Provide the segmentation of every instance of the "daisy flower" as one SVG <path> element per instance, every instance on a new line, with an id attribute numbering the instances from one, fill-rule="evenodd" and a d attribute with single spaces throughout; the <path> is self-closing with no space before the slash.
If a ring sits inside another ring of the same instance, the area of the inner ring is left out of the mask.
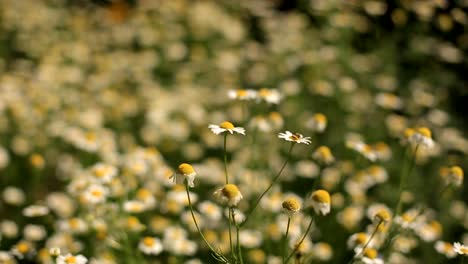
<path id="1" fill-rule="evenodd" d="M 287 141 L 291 141 L 291 142 L 307 144 L 307 145 L 311 143 L 310 138 L 311 137 L 305 137 L 301 134 L 297 133 L 292 133 L 289 131 L 284 132 L 286 133 L 280 133 L 279 132 L 278 137 L 286 140 Z"/>
<path id="2" fill-rule="evenodd" d="M 281 93 L 276 89 L 271 89 L 263 88 L 258 91 L 258 95 L 259 99 L 263 99 L 264 100 L 268 103 L 273 104 L 277 104 L 281 101 L 282 97 Z"/>
<path id="3" fill-rule="evenodd" d="M 139 242 L 138 247 L 144 254 L 151 255 L 157 255 L 162 252 L 163 248 L 162 242 L 157 238 L 146 236 L 148 237 L 145 237 Z"/>
<path id="4" fill-rule="evenodd" d="M 221 203 L 226 204 L 230 207 L 235 207 L 240 201 L 243 197 L 237 186 L 233 184 L 226 184 L 224 187 L 214 192 L 214 195 Z"/>
<path id="5" fill-rule="evenodd" d="M 330 196 L 328 192 L 324 190 L 317 190 L 311 194 L 311 204 L 317 214 L 323 215 L 327 215 L 330 211 L 331 201 Z"/>
<path id="6" fill-rule="evenodd" d="M 321 113 L 317 113 L 312 116 L 312 117 L 306 124 L 306 126 L 312 130 L 312 131 L 321 133 L 322 132 L 326 129 L 327 123 L 327 119 L 325 115 Z"/>
<path id="7" fill-rule="evenodd" d="M 461 167 L 457 166 L 454 166 L 450 167 L 442 167 L 440 170 L 440 174 L 445 182 L 446 182 L 446 185 L 452 184 L 458 187 L 460 187 L 463 183 L 464 173 Z"/>
<path id="8" fill-rule="evenodd" d="M 405 130 L 405 136 L 411 144 L 416 145 L 422 145 L 422 146 L 430 148 L 434 146 L 434 142 L 432 138 L 432 134 L 430 129 L 426 127 L 420 127 L 415 129 L 408 128 L 410 129 Z"/>
<path id="9" fill-rule="evenodd" d="M 187 163 L 183 163 L 179 165 L 177 170 L 170 178 L 174 180 L 177 184 L 183 184 L 185 178 L 187 181 L 187 183 L 190 187 L 194 187 L 194 181 L 196 174 L 195 170 L 194 170 L 193 166 Z"/>
<path id="10" fill-rule="evenodd" d="M 366 248 L 362 254 L 362 255 L 360 259 L 364 264 L 382 264 L 385 262 L 380 258 L 378 256 L 378 252 L 374 249 L 370 248 Z M 359 254 L 361 254 L 360 251 L 362 251 L 362 249 L 358 249 L 357 252 Z"/>
<path id="11" fill-rule="evenodd" d="M 214 134 L 218 135 L 227 131 L 228 132 L 231 134 L 232 134 L 235 132 L 239 134 L 245 135 L 245 129 L 241 127 L 235 127 L 231 122 L 225 121 L 218 125 L 211 124 L 210 123 L 209 128 Z"/>
<path id="12" fill-rule="evenodd" d="M 69 254 L 68 254 L 64 256 L 62 255 L 58 256 L 56 262 L 58 264 L 86 264 L 88 260 L 87 259 L 87 258 L 82 255 L 76 255 L 76 256 Z"/>
<path id="13" fill-rule="evenodd" d="M 460 255 L 464 256 L 468 256 L 468 247 L 458 242 L 455 242 L 453 245 L 453 250 Z"/>
<path id="14" fill-rule="evenodd" d="M 454 251 L 454 246 L 450 243 L 443 241 L 437 241 L 434 246 L 437 252 L 444 255 L 448 258 L 452 258 L 456 257 L 457 253 L 457 252 Z"/>
<path id="15" fill-rule="evenodd" d="M 250 100 L 255 99 L 257 98 L 257 94 L 256 91 L 249 89 L 240 89 L 236 90 L 229 90 L 228 92 L 228 96 L 230 99 L 245 100 Z"/>
<path id="16" fill-rule="evenodd" d="M 326 146 L 320 146 L 320 147 L 316 149 L 316 150 L 312 155 L 312 157 L 323 164 L 327 165 L 333 163 L 335 160 L 334 156 L 332 154 L 330 149 Z"/>
<path id="17" fill-rule="evenodd" d="M 301 209 L 301 206 L 297 198 L 292 197 L 283 201 L 282 205 L 284 212 L 290 216 L 291 216 L 297 212 Z"/>

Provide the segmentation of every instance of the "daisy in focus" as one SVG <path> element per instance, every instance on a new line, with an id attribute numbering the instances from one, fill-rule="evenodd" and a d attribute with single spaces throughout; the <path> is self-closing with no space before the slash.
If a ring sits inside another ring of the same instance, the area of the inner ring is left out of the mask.
<path id="1" fill-rule="evenodd" d="M 235 207 L 241 201 L 243 197 L 237 186 L 233 184 L 226 184 L 224 187 L 214 192 L 214 196 L 223 204 L 225 204 L 229 206 L 230 207 Z"/>
<path id="2" fill-rule="evenodd" d="M 317 214 L 325 216 L 326 215 L 330 212 L 331 200 L 330 195 L 327 191 L 323 190 L 317 190 L 311 194 L 311 204 Z"/>
<path id="3" fill-rule="evenodd" d="M 171 179 L 178 184 L 184 184 L 184 180 L 187 179 L 187 183 L 190 187 L 194 187 L 194 181 L 196 174 L 195 170 L 194 170 L 193 166 L 187 163 L 183 163 L 179 165 L 177 171 L 169 178 Z"/>
<path id="4" fill-rule="evenodd" d="M 239 134 L 245 135 L 245 129 L 241 127 L 235 127 L 232 123 L 228 121 L 224 121 L 219 125 L 215 125 L 213 124 L 209 125 L 209 129 L 215 134 L 218 135 L 225 132 L 230 132 L 228 133 L 232 134 L 235 132 Z"/>
<path id="5" fill-rule="evenodd" d="M 297 133 L 291 133 L 290 131 L 286 131 L 286 132 L 278 134 L 278 137 L 287 140 L 285 141 L 289 141 L 297 143 L 302 143 L 307 145 L 311 143 L 310 137 L 305 137 L 301 134 Z"/>

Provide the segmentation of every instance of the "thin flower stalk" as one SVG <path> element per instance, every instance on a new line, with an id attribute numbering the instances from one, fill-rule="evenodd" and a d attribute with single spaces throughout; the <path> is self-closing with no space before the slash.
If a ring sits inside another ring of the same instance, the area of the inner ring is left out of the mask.
<path id="1" fill-rule="evenodd" d="M 282 257 L 283 263 L 285 263 L 286 253 L 287 238 L 288 238 L 289 231 L 291 219 L 291 216 L 289 216 L 288 219 L 286 230 L 285 236 L 283 237 L 282 250 Z"/>
<path id="2" fill-rule="evenodd" d="M 366 243 L 364 245 L 360 252 L 354 256 L 352 260 L 349 263 L 351 264 L 355 262 L 358 258 L 362 256 L 362 255 L 365 251 L 369 245 L 370 243 L 377 233 L 381 224 L 385 221 L 381 220 L 380 220 L 376 226 L 373 232 Z"/>
<path id="3" fill-rule="evenodd" d="M 303 242 L 309 233 L 311 229 L 312 225 L 314 221 L 314 218 L 312 217 L 306 230 L 304 234 L 301 239 L 294 248 L 293 250 L 288 256 L 284 262 L 286 264 L 288 263 L 291 258 L 298 250 L 300 246 Z"/>

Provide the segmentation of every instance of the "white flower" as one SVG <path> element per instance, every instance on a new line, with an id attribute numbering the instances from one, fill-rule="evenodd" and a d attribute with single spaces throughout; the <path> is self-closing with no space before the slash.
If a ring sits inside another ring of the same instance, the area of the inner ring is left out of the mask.
<path id="1" fill-rule="evenodd" d="M 410 128 L 405 131 L 405 135 L 407 136 L 409 142 L 414 145 L 420 145 L 425 147 L 430 148 L 434 146 L 434 142 L 432 138 L 432 134 L 430 129 L 426 127 L 418 127 L 420 128 L 412 129 Z"/>
<path id="2" fill-rule="evenodd" d="M 82 255 L 76 255 L 76 256 L 69 254 L 68 254 L 64 256 L 62 255 L 57 257 L 56 263 L 59 264 L 86 264 L 88 260 L 87 259 L 87 258 Z"/>
<path id="3" fill-rule="evenodd" d="M 318 191 L 314 191 L 311 195 L 311 203 L 313 208 L 316 213 L 322 215 L 326 215 L 330 212 L 331 200 L 330 196 L 328 192 L 324 190 L 316 190 Z"/>
<path id="4" fill-rule="evenodd" d="M 226 184 L 224 187 L 214 192 L 214 195 L 221 203 L 226 204 L 230 207 L 235 207 L 240 201 L 243 197 L 237 186 L 233 184 Z"/>
<path id="5" fill-rule="evenodd" d="M 89 187 L 84 191 L 83 195 L 84 201 L 93 204 L 101 203 L 105 201 L 108 193 L 108 191 L 105 187 L 100 185 L 94 184 Z"/>
<path id="6" fill-rule="evenodd" d="M 196 174 L 195 170 L 194 170 L 193 166 L 187 163 L 183 163 L 178 166 L 178 170 L 169 178 L 173 179 L 177 184 L 184 184 L 184 179 L 186 179 L 187 183 L 190 187 L 194 187 L 194 181 Z"/>
<path id="7" fill-rule="evenodd" d="M 47 215 L 49 212 L 49 208 L 44 206 L 38 205 L 32 205 L 23 209 L 23 215 L 27 217 L 37 217 Z"/>
<path id="8" fill-rule="evenodd" d="M 452 258 L 456 257 L 457 253 L 457 252 L 454 251 L 454 249 L 453 245 L 447 242 L 441 241 L 437 241 L 434 246 L 437 252 L 444 255 L 448 258 Z"/>
<path id="9" fill-rule="evenodd" d="M 257 96 L 257 92 L 253 90 L 249 89 L 240 89 L 236 90 L 229 90 L 228 92 L 228 96 L 230 99 L 247 100 L 251 100 L 256 98 Z"/>
<path id="10" fill-rule="evenodd" d="M 468 247 L 458 242 L 455 242 L 453 245 L 453 250 L 460 255 L 467 256 L 468 256 Z"/>
<path id="11" fill-rule="evenodd" d="M 282 138 L 288 141 L 299 143 L 309 144 L 311 143 L 310 138 L 311 137 L 305 137 L 301 134 L 297 133 L 292 133 L 289 131 L 284 132 L 286 133 L 279 133 L 277 137 Z"/>
<path id="12" fill-rule="evenodd" d="M 157 238 L 153 237 L 145 237 L 139 242 L 138 247 L 144 254 L 151 255 L 157 255 L 162 252 L 163 248 L 162 242 Z"/>
<path id="13" fill-rule="evenodd" d="M 115 177 L 117 173 L 117 169 L 114 166 L 102 163 L 96 163 L 91 169 L 93 176 L 94 176 L 100 180 L 105 183 L 109 183 Z"/>
<path id="14" fill-rule="evenodd" d="M 258 99 L 262 99 L 271 104 L 277 104 L 281 101 L 282 97 L 281 93 L 276 89 L 271 89 L 263 88 L 258 91 Z"/>
<path id="15" fill-rule="evenodd" d="M 210 124 L 209 127 L 214 134 L 218 135 L 226 131 L 232 134 L 235 132 L 239 134 L 245 135 L 245 129 L 241 127 L 235 127 L 231 122 L 225 121 L 218 125 Z"/>

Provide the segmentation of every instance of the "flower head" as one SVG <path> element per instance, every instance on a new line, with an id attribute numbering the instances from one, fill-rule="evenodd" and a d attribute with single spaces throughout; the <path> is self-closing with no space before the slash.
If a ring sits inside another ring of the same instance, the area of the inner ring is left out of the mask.
<path id="1" fill-rule="evenodd" d="M 306 126 L 315 132 L 322 132 L 326 129 L 327 123 L 327 119 L 325 115 L 321 113 L 317 113 L 312 116 L 312 117 L 306 124 Z"/>
<path id="2" fill-rule="evenodd" d="M 151 255 L 157 255 L 162 252 L 163 248 L 162 242 L 158 239 L 158 238 L 146 236 L 148 237 L 145 237 L 139 242 L 138 247 L 144 254 Z"/>
<path id="3" fill-rule="evenodd" d="M 240 201 L 243 197 L 237 186 L 233 184 L 227 184 L 222 188 L 214 192 L 215 197 L 221 202 L 221 203 L 226 204 L 230 207 L 235 207 Z"/>
<path id="4" fill-rule="evenodd" d="M 228 96 L 230 99 L 245 100 L 251 100 L 257 98 L 257 94 L 256 91 L 249 89 L 239 89 L 237 90 L 229 90 L 228 92 Z"/>
<path id="5" fill-rule="evenodd" d="M 316 149 L 314 153 L 312 155 L 313 158 L 317 160 L 323 164 L 328 164 L 326 165 L 333 163 L 335 159 L 331 152 L 331 150 L 326 146 L 320 146 L 320 147 Z"/>
<path id="6" fill-rule="evenodd" d="M 305 137 L 301 134 L 297 133 L 292 133 L 289 131 L 284 132 L 286 133 L 279 133 L 278 137 L 281 138 L 285 139 L 287 141 L 298 143 L 311 144 L 310 137 Z"/>
<path id="7" fill-rule="evenodd" d="M 284 211 L 290 216 L 299 211 L 301 207 L 300 203 L 299 202 L 297 198 L 292 197 L 283 201 L 282 206 Z"/>
<path id="8" fill-rule="evenodd" d="M 311 203 L 314 210 L 317 214 L 326 215 L 330 212 L 331 200 L 330 196 L 328 192 L 324 190 L 317 190 L 311 194 Z"/>
<path id="9" fill-rule="evenodd" d="M 64 256 L 62 255 L 58 256 L 57 259 L 56 263 L 59 264 L 84 264 L 88 262 L 87 258 L 82 255 L 76 255 L 68 254 Z"/>
<path id="10" fill-rule="evenodd" d="M 430 129 L 426 127 L 418 127 L 420 128 L 413 129 L 409 128 L 404 131 L 404 135 L 411 144 L 415 145 L 419 145 L 424 146 L 429 148 L 434 146 L 434 142 L 432 138 L 432 134 Z"/>
<path id="11" fill-rule="evenodd" d="M 183 163 L 178 166 L 178 167 L 177 171 L 169 178 L 171 178 L 178 184 L 183 184 L 185 179 L 187 180 L 187 184 L 191 187 L 194 187 L 194 181 L 196 174 L 196 173 L 192 165 L 187 163 Z"/>
<path id="12" fill-rule="evenodd" d="M 453 245 L 453 250 L 460 255 L 464 256 L 468 256 L 468 247 L 458 242 L 455 242 Z"/>
<path id="13" fill-rule="evenodd" d="M 224 121 L 219 125 L 215 125 L 213 124 L 209 125 L 209 129 L 215 134 L 218 135 L 224 132 L 228 132 L 231 134 L 233 134 L 235 132 L 239 134 L 245 135 L 245 129 L 241 127 L 235 127 L 232 123 L 228 121 Z"/>
<path id="14" fill-rule="evenodd" d="M 451 167 L 442 167 L 440 170 L 440 174 L 446 183 L 447 185 L 452 184 L 458 187 L 462 185 L 464 177 L 464 173 L 462 168 L 458 166 L 453 166 Z"/>

